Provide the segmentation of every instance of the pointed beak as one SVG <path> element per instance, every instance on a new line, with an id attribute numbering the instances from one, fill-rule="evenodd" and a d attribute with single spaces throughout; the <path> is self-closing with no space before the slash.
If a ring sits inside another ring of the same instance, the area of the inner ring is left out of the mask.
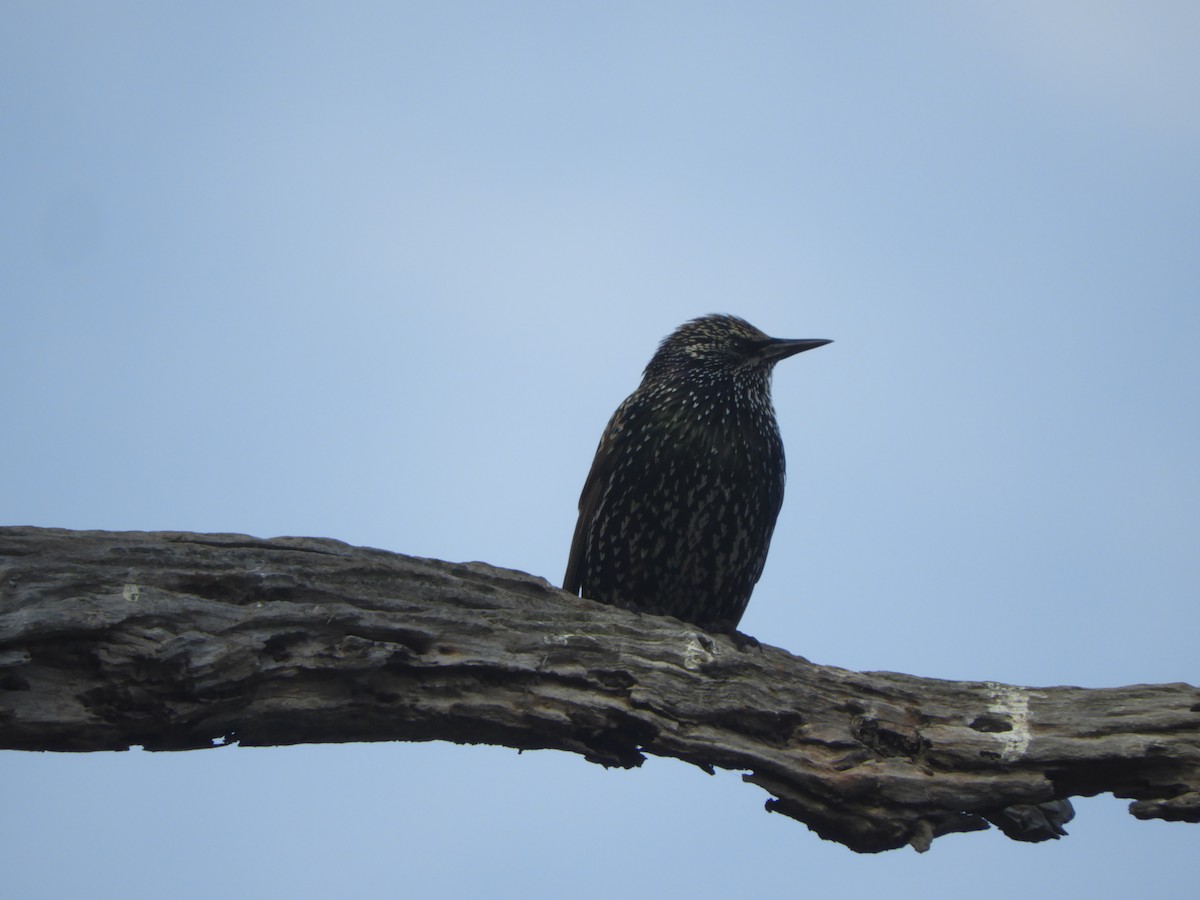
<path id="1" fill-rule="evenodd" d="M 765 344 L 758 353 L 762 359 L 773 363 L 796 354 L 832 343 L 829 339 L 799 339 L 795 340 L 781 339 L 772 339 L 769 343 Z"/>

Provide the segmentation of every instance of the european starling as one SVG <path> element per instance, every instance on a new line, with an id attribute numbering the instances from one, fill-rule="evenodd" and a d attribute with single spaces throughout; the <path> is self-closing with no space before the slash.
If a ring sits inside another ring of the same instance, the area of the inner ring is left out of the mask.
<path id="1" fill-rule="evenodd" d="M 563 584 L 564 589 L 595 600 L 643 612 L 671 615 L 711 631 L 734 632 L 763 569 L 784 491 L 785 457 L 770 394 L 771 373 L 778 360 L 831 342 L 823 339 L 785 340 L 771 338 L 742 319 L 725 315 L 711 315 L 689 321 L 663 340 L 645 370 L 641 384 L 615 411 L 602 437 L 579 501 L 579 514 Z"/>

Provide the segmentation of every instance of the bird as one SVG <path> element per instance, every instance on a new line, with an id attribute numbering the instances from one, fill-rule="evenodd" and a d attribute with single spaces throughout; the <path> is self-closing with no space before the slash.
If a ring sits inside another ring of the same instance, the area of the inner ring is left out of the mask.
<path id="1" fill-rule="evenodd" d="M 579 499 L 579 513 L 563 582 L 566 591 L 594 600 L 639 612 L 671 616 L 709 631 L 734 635 L 763 569 L 785 488 L 785 454 L 771 397 L 772 372 L 779 360 L 832 342 L 826 339 L 776 340 L 738 316 L 714 314 L 689 320 L 663 339 L 644 371 L 639 387 L 616 409 L 604 431 Z"/>

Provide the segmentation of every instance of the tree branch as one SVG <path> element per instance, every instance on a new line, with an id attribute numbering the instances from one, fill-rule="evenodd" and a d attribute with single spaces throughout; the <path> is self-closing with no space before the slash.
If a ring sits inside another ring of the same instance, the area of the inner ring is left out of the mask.
<path id="1" fill-rule="evenodd" d="M 452 564 L 307 538 L 258 539 L 237 535 L 90 532 L 0 527 L 0 748 L 32 750 L 200 749 L 224 743 L 258 746 L 314 742 L 434 740 L 567 750 L 606 766 L 637 767 L 648 753 L 738 771 L 773 795 L 766 808 L 799 819 L 823 837 L 863 852 L 911 845 L 923 850 L 940 834 L 986 828 L 989 821 L 1019 840 L 1054 838 L 1071 813 L 1065 797 L 1109 792 L 1132 799 L 1135 817 L 1200 822 L 1200 689 L 1184 684 L 1099 689 L 1039 688 L 927 679 L 892 673 L 860 673 L 816 665 L 771 646 L 737 649 L 731 641 L 666 617 L 643 616 L 573 597 L 535 577 L 478 563 Z"/>

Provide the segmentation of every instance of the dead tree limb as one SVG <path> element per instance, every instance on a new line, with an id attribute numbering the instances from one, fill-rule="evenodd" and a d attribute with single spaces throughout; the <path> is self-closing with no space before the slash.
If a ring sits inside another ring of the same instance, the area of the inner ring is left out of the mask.
<path id="1" fill-rule="evenodd" d="M 863 852 L 928 844 L 939 835 L 1000 825 L 1010 836 L 1031 841 L 1056 836 L 1070 810 L 1064 798 L 1108 792 L 1132 799 L 1136 817 L 1200 822 L 1200 689 L 1184 684 L 1089 689 L 943 681 L 890 673 L 861 673 L 817 665 L 770 646 L 745 648 L 667 617 L 641 616 L 570 596 L 538 578 L 478 563 L 455 564 L 354 547 L 331 540 L 167 533 L 119 533 L 0 527 L 0 748 L 61 751 L 197 749 L 232 743 L 255 746 L 316 742 L 441 740 L 572 751 L 605 766 L 636 767 L 648 753 L 737 771 L 773 795 L 766 808 L 797 818 L 822 836 Z"/>

